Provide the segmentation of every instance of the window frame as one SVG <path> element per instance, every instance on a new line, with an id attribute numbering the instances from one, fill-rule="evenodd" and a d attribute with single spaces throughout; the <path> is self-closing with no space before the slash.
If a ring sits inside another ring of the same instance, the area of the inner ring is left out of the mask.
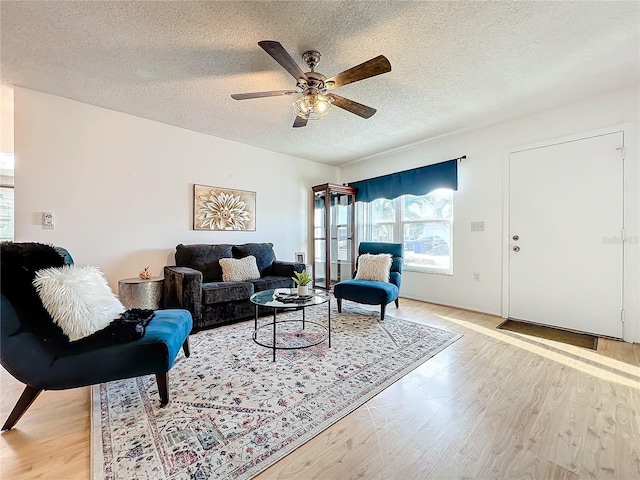
<path id="1" fill-rule="evenodd" d="M 373 221 L 373 209 L 370 202 L 358 202 L 357 217 L 364 219 L 364 222 L 356 221 L 360 225 L 358 229 L 358 238 L 369 242 L 372 237 L 374 225 L 391 225 L 393 234 L 393 242 L 405 244 L 406 242 L 404 234 L 406 225 L 432 224 L 437 223 L 448 225 L 449 229 L 449 268 L 447 269 L 408 264 L 405 257 L 404 270 L 416 272 L 449 276 L 453 276 L 453 250 L 454 226 L 453 211 L 450 219 L 437 218 L 416 220 L 403 220 L 404 196 L 400 196 L 392 200 L 394 203 L 394 214 L 395 218 L 393 222 L 388 221 L 376 222 Z M 452 200 L 453 202 L 453 190 L 451 190 Z M 428 196 L 428 194 L 421 196 Z"/>

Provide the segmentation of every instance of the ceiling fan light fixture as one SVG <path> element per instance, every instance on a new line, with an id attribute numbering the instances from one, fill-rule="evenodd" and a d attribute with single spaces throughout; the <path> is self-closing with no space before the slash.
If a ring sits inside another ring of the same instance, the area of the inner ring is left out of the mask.
<path id="1" fill-rule="evenodd" d="M 318 119 L 327 115 L 331 108 L 331 99 L 327 96 L 320 93 L 307 93 L 297 98 L 293 105 L 294 111 L 296 115 L 306 119 Z"/>

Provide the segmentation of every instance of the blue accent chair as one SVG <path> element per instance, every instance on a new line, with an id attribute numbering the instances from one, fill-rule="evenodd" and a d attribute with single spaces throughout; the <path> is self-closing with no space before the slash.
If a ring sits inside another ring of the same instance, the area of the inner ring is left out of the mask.
<path id="1" fill-rule="evenodd" d="M 21 258 L 14 250 L 11 268 L 7 267 L 3 257 L 0 329 L 0 363 L 15 378 L 26 385 L 23 392 L 3 426 L 2 430 L 11 429 L 43 390 L 62 390 L 155 373 L 161 405 L 165 406 L 169 400 L 167 373 L 172 367 L 181 347 L 186 357 L 190 356 L 188 336 L 192 328 L 192 317 L 188 311 L 177 309 L 156 311 L 143 336 L 133 341 L 117 343 L 107 338 L 97 342 L 87 338 L 72 343 L 59 331 L 42 306 L 33 287 L 33 292 L 29 291 L 29 278 L 33 278 L 36 269 L 43 268 L 41 258 L 55 251 L 64 260 L 58 264 L 56 259 L 50 256 L 50 266 L 60 266 L 73 263 L 72 258 L 66 250 L 39 244 L 28 244 L 36 250 L 33 257 L 38 258 L 35 262 L 25 254 L 25 267 L 20 266 Z M 17 285 L 11 275 L 12 269 L 15 277 L 23 277 Z M 14 285 L 5 287 L 5 283 Z"/>
<path id="2" fill-rule="evenodd" d="M 366 253 L 373 254 L 387 253 L 392 255 L 393 260 L 390 272 L 389 282 L 362 280 L 356 280 L 357 266 L 353 275 L 354 279 L 339 282 L 334 287 L 334 295 L 337 301 L 338 312 L 341 312 L 343 298 L 358 303 L 381 306 L 381 320 L 384 320 L 386 305 L 395 300 L 396 309 L 399 305 L 398 299 L 404 259 L 404 245 L 400 243 L 368 242 L 360 242 L 358 254 L 361 255 Z"/>

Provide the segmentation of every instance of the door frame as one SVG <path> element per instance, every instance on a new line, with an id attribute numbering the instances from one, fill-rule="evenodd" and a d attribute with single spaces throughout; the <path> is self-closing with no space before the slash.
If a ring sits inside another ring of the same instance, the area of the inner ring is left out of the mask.
<path id="1" fill-rule="evenodd" d="M 633 291 L 633 285 L 638 285 L 639 269 L 628 268 L 639 263 L 640 256 L 638 252 L 638 237 L 630 236 L 629 232 L 638 231 L 638 221 L 630 218 L 630 212 L 639 210 L 638 190 L 640 185 L 633 189 L 634 182 L 628 179 L 633 178 L 638 182 L 639 178 L 636 140 L 632 134 L 633 123 L 626 123 L 621 125 L 603 128 L 506 148 L 503 150 L 502 179 L 502 195 L 503 201 L 502 224 L 502 275 L 501 316 L 507 319 L 509 310 L 510 258 L 510 156 L 515 153 L 523 151 L 576 141 L 587 138 L 622 132 L 625 150 L 625 158 L 623 168 L 623 180 L 624 184 L 623 201 L 623 223 L 626 234 L 626 240 L 623 247 L 623 278 L 622 307 L 626 314 L 626 318 L 623 327 L 623 339 L 628 342 L 640 342 L 640 318 L 638 318 L 640 295 L 637 291 Z M 627 208 L 630 201 L 635 202 L 636 208 Z"/>

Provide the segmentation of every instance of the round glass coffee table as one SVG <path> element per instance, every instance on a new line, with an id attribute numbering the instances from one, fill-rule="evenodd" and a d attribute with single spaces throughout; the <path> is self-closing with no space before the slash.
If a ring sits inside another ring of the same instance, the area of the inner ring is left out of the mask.
<path id="1" fill-rule="evenodd" d="M 316 289 L 309 291 L 309 296 L 299 297 L 295 294 L 290 294 L 291 289 L 285 288 L 258 292 L 249 297 L 256 307 L 253 339 L 258 345 L 273 349 L 273 361 L 276 361 L 276 350 L 289 350 L 313 347 L 327 340 L 329 348 L 331 347 L 331 333 L 330 296 L 328 292 Z M 314 329 L 322 331 L 322 335 L 316 335 L 307 341 L 298 333 L 295 344 L 287 346 L 282 342 L 278 344 L 279 333 L 277 326 L 302 321 L 302 331 L 310 324 Z M 305 307 L 320 305 L 327 302 L 327 325 L 315 321 L 305 320 Z M 259 307 L 271 307 L 273 311 L 273 318 L 271 322 L 258 326 L 258 311 Z M 277 321 L 277 312 L 290 310 L 302 310 L 302 319 Z M 259 331 L 272 327 L 271 344 L 259 337 Z"/>

